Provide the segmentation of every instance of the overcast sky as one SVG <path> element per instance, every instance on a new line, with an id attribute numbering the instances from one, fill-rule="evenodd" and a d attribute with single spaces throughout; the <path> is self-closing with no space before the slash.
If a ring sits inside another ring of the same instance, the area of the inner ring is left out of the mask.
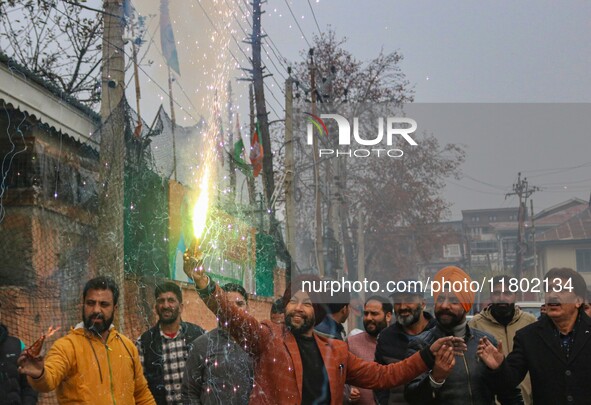
<path id="1" fill-rule="evenodd" d="M 479 2 L 465 1 L 317 0 L 269 0 L 264 6 L 263 27 L 278 50 L 280 59 L 300 60 L 300 51 L 308 48 L 314 34 L 331 26 L 339 36 L 347 36 L 346 49 L 363 61 L 374 57 L 383 49 L 386 53 L 396 50 L 405 55 L 401 67 L 414 87 L 416 103 L 591 103 L 591 1 L 543 1 L 539 0 Z M 470 128 L 459 126 L 452 131 L 438 131 L 435 123 L 426 128 L 443 142 L 461 143 L 467 149 L 467 160 L 463 168 L 466 176 L 460 181 L 450 180 L 445 195 L 453 204 L 451 217 L 458 220 L 462 209 L 516 206 L 516 198 L 504 199 L 520 171 L 543 190 L 534 194 L 535 211 L 574 197 L 588 199 L 591 189 L 591 163 L 589 134 L 591 111 L 588 106 L 557 106 L 537 110 L 536 114 L 559 112 L 569 119 L 568 129 L 549 118 L 547 124 L 520 122 L 516 131 L 503 125 L 502 119 L 490 120 L 480 128 L 473 121 Z M 207 75 L 198 78 L 202 70 L 216 69 L 214 64 L 206 68 L 204 60 L 214 60 L 205 54 L 206 47 L 212 55 L 220 50 L 205 43 L 214 33 L 210 19 L 221 29 L 224 14 L 231 6 L 242 27 L 250 31 L 249 16 L 243 17 L 247 2 L 240 0 L 189 2 L 171 0 L 171 10 L 181 63 L 179 83 L 188 97 L 178 94 L 179 104 L 197 117 L 203 104 L 186 101 L 206 86 Z M 282 114 L 283 94 L 276 88 L 284 82 L 285 68 L 266 45 L 271 60 L 266 63 L 274 78 L 265 79 L 275 98 L 268 96 L 272 119 Z M 161 55 L 151 54 L 154 64 L 145 68 L 160 85 L 147 91 L 158 96 L 144 101 L 148 115 L 163 99 L 166 82 Z M 135 5 L 142 14 L 157 13 L 159 0 L 147 0 Z M 247 44 L 241 44 L 242 51 L 230 40 L 230 48 L 242 66 L 247 66 L 244 53 L 251 54 Z M 245 109 L 245 86 L 234 81 L 238 103 Z M 229 71 L 231 76 L 239 76 L 235 61 L 231 61 Z M 244 36 L 237 22 L 234 27 L 238 41 Z M 158 24 L 155 17 L 148 27 L 150 35 Z M 191 118 L 178 113 L 181 121 L 191 122 Z M 160 48 L 159 39 L 156 32 L 154 49 Z M 497 127 L 489 133 L 482 128 Z M 155 83 L 145 83 L 148 89 Z"/>

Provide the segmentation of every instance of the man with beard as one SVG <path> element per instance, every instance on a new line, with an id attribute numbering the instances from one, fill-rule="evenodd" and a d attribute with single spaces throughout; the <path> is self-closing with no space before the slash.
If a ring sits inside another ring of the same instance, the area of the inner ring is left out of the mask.
<path id="1" fill-rule="evenodd" d="M 470 320 L 469 326 L 489 333 L 495 337 L 498 342 L 502 342 L 503 354 L 506 355 L 513 350 L 513 340 L 516 332 L 522 328 L 537 321 L 535 316 L 515 306 L 517 292 L 511 292 L 506 288 L 511 276 L 495 276 L 493 279 L 492 290 L 490 294 L 490 305 Z M 520 386 L 525 405 L 529 405 L 532 403 L 531 394 L 531 384 L 528 374 Z"/>
<path id="2" fill-rule="evenodd" d="M 119 290 L 115 281 L 108 277 L 101 276 L 88 281 L 83 289 L 82 312 L 83 322 L 79 323 L 66 336 L 56 340 L 44 358 L 40 356 L 35 358 L 23 352 L 18 360 L 19 372 L 26 375 L 31 386 L 36 390 L 42 392 L 57 391 L 57 399 L 59 404 L 69 404 L 78 403 L 98 405 L 108 404 L 127 405 L 156 405 L 143 374 L 137 349 L 130 339 L 117 332 L 112 324 L 119 296 Z"/>
<path id="3" fill-rule="evenodd" d="M 434 327 L 436 323 L 435 319 L 428 312 L 424 311 L 426 305 L 420 284 L 414 278 L 398 281 L 404 284 L 403 292 L 395 292 L 391 295 L 393 302 L 393 307 L 396 321 L 381 332 L 378 337 L 375 353 L 375 361 L 385 365 L 396 362 L 406 358 L 408 351 L 408 343 L 414 337 Z M 404 387 L 400 386 L 387 391 L 379 390 L 374 391 L 377 402 L 381 405 L 389 405 L 408 404 L 404 398 Z"/>
<path id="4" fill-rule="evenodd" d="M 158 323 L 139 337 L 136 343 L 145 375 L 150 389 L 158 405 L 175 405 L 181 403 L 181 385 L 186 362 L 193 341 L 206 332 L 197 325 L 182 321 L 181 316 L 183 310 L 182 293 L 178 285 L 172 282 L 165 282 L 156 286 L 154 291 L 155 299 L 155 311 L 158 316 Z"/>
<path id="5" fill-rule="evenodd" d="M 251 357 L 245 351 L 248 346 L 248 342 L 236 342 L 228 333 L 222 323 L 217 328 L 197 338 L 193 343 L 193 347 L 187 360 L 183 378 L 182 395 L 184 405 L 246 405 L 253 385 L 253 366 Z M 248 298 L 245 289 L 236 283 L 227 283 L 221 287 L 226 293 L 228 300 L 240 311 L 248 311 Z"/>
<path id="6" fill-rule="evenodd" d="M 363 324 L 365 331 L 361 333 L 351 336 L 347 339 L 349 346 L 349 351 L 358 357 L 370 362 L 374 361 L 377 338 L 381 331 L 387 327 L 391 319 L 393 308 L 391 303 L 385 298 L 378 296 L 371 296 L 365 302 L 363 314 Z M 371 390 L 361 388 L 359 391 L 359 399 L 356 403 L 363 405 L 371 405 L 375 404 L 373 393 Z"/>
<path id="7" fill-rule="evenodd" d="M 493 336 L 481 331 L 468 327 L 465 314 L 470 310 L 474 300 L 474 292 L 470 291 L 471 279 L 463 270 L 454 266 L 449 266 L 440 270 L 433 278 L 434 311 L 437 322 L 434 328 L 415 338 L 409 345 L 409 354 L 422 349 L 437 339 L 443 336 L 454 336 L 463 339 L 467 345 L 467 354 L 452 367 L 446 370 L 434 370 L 429 373 L 424 373 L 405 387 L 405 398 L 411 404 L 451 404 L 455 405 L 470 404 L 494 404 L 495 393 L 502 404 L 523 404 L 519 390 L 515 388 L 517 383 L 513 388 L 497 392 L 493 391 L 492 384 L 487 378 L 487 368 L 483 363 L 478 361 L 477 352 L 480 339 L 486 337 L 492 341 L 496 342 Z"/>
<path id="8" fill-rule="evenodd" d="M 488 339 L 482 339 L 478 352 L 481 360 L 495 372 L 491 372 L 494 382 L 502 388 L 520 383 L 529 370 L 531 379 L 533 403 L 537 405 L 552 404 L 589 404 L 591 397 L 591 385 L 588 380 L 591 373 L 591 319 L 584 312 L 583 307 L 587 286 L 581 274 L 569 268 L 553 268 L 547 272 L 544 278 L 544 285 L 546 289 L 545 300 L 548 312 L 542 319 L 521 329 L 516 333 L 512 352 L 505 357 L 501 348 L 496 348 Z"/>
<path id="9" fill-rule="evenodd" d="M 184 260 L 184 270 L 188 277 L 194 280 L 197 291 L 212 312 L 216 314 L 236 341 L 249 341 L 249 349 L 254 361 L 254 382 L 249 404 L 254 405 L 260 404 L 343 405 L 343 390 L 345 383 L 365 388 L 388 388 L 405 383 L 432 367 L 444 370 L 455 363 L 454 348 L 457 344 L 457 351 L 463 351 L 465 346 L 461 340 L 450 337 L 440 339 L 430 346 L 404 361 L 386 366 L 362 360 L 349 352 L 345 342 L 319 336 L 312 329 L 325 315 L 319 295 L 310 288 L 311 283 L 321 284 L 321 280 L 314 276 L 300 276 L 289 285 L 283 296 L 286 310 L 285 324 L 276 324 L 268 320 L 258 321 L 252 315 L 240 311 L 230 303 L 225 293 L 206 274 L 201 262 L 191 257 L 187 251 Z"/>

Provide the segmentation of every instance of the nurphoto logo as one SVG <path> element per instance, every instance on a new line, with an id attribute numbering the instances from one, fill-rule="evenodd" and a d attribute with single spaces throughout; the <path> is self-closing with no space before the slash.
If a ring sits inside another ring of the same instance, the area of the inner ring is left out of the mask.
<path id="1" fill-rule="evenodd" d="M 373 138 L 366 136 L 362 137 L 359 132 L 359 117 L 354 117 L 352 126 L 347 118 L 338 114 L 322 114 L 318 116 L 308 113 L 304 114 L 308 116 L 307 129 L 307 145 L 314 145 L 314 132 L 320 139 L 325 138 L 324 144 L 330 144 L 337 141 L 339 147 L 318 149 L 319 157 L 341 156 L 361 158 L 372 156 L 387 156 L 393 158 L 401 158 L 404 154 L 403 150 L 396 148 L 392 148 L 394 137 L 401 137 L 411 146 L 417 146 L 417 142 L 410 136 L 417 130 L 417 123 L 413 118 L 399 117 L 378 117 L 377 122 L 377 134 Z M 332 119 L 338 124 L 338 138 L 334 139 L 325 122 L 326 119 Z"/>

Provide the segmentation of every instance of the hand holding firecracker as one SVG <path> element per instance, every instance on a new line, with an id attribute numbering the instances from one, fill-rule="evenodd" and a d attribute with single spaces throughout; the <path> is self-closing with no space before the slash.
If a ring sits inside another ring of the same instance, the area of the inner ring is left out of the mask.
<path id="1" fill-rule="evenodd" d="M 183 269 L 185 273 L 189 279 L 193 279 L 198 289 L 202 289 L 206 288 L 209 281 L 208 277 L 205 273 L 205 268 L 203 262 L 203 255 L 195 248 L 193 252 L 188 248 L 183 255 Z"/>
<path id="2" fill-rule="evenodd" d="M 37 379 L 43 374 L 44 362 L 41 353 L 45 340 L 59 330 L 61 327 L 54 328 L 49 326 L 47 333 L 43 334 L 34 344 L 22 352 L 17 361 L 19 367 L 18 369 L 21 374 L 25 374 Z"/>
<path id="3" fill-rule="evenodd" d="M 30 358 L 35 359 L 39 358 L 40 356 L 43 345 L 46 339 L 51 336 L 60 329 L 60 327 L 54 328 L 51 325 L 48 329 L 47 333 L 42 335 L 33 345 L 28 348 L 24 350 L 24 354 Z"/>

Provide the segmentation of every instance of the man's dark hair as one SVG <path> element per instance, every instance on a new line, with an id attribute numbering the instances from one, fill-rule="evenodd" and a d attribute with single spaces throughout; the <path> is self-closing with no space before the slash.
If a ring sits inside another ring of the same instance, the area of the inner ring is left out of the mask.
<path id="1" fill-rule="evenodd" d="M 587 291 L 587 286 L 585 281 L 582 275 L 574 270 L 570 268 L 552 268 L 545 274 L 544 279 L 551 281 L 555 278 L 558 278 L 562 280 L 571 280 L 571 285 L 576 296 L 580 297 L 584 300 L 586 299 Z"/>
<path id="2" fill-rule="evenodd" d="M 364 308 L 370 300 L 371 301 L 377 301 L 381 303 L 382 305 L 382 309 L 384 313 L 385 314 L 389 313 L 393 313 L 393 306 L 391 302 L 386 298 L 376 295 L 367 298 L 364 304 Z"/>
<path id="3" fill-rule="evenodd" d="M 351 299 L 351 295 L 349 291 L 345 290 L 339 290 L 333 291 L 330 289 L 324 293 L 327 300 L 326 308 L 327 308 L 329 314 L 334 314 L 341 310 L 344 307 L 350 304 Z M 326 281 L 332 281 L 334 280 L 328 279 L 323 280 Z M 332 284 L 329 284 L 331 287 L 332 289 Z"/>
<path id="4" fill-rule="evenodd" d="M 270 313 L 273 314 L 281 314 L 285 312 L 285 308 L 282 297 L 273 302 Z"/>
<path id="5" fill-rule="evenodd" d="M 228 292 L 237 292 L 241 294 L 244 298 L 246 302 L 248 302 L 248 298 L 246 290 L 240 285 L 236 283 L 227 283 L 220 287 L 225 291 Z"/>
<path id="6" fill-rule="evenodd" d="M 154 295 L 155 299 L 159 299 L 157 298 L 162 294 L 167 292 L 171 292 L 175 294 L 179 302 L 182 303 L 182 292 L 179 286 L 172 282 L 168 281 L 157 285 L 154 291 Z"/>
<path id="7" fill-rule="evenodd" d="M 328 312 L 331 314 L 334 314 L 341 310 L 345 306 L 350 304 L 351 298 L 349 291 L 340 291 L 332 294 L 331 298 L 332 302 L 327 303 Z"/>
<path id="8" fill-rule="evenodd" d="M 119 295 L 119 289 L 117 283 L 111 278 L 107 276 L 99 276 L 88 281 L 85 285 L 83 292 L 83 300 L 85 300 L 87 293 L 90 289 L 103 290 L 110 290 L 113 295 L 113 302 L 116 306 L 118 301 Z"/>

